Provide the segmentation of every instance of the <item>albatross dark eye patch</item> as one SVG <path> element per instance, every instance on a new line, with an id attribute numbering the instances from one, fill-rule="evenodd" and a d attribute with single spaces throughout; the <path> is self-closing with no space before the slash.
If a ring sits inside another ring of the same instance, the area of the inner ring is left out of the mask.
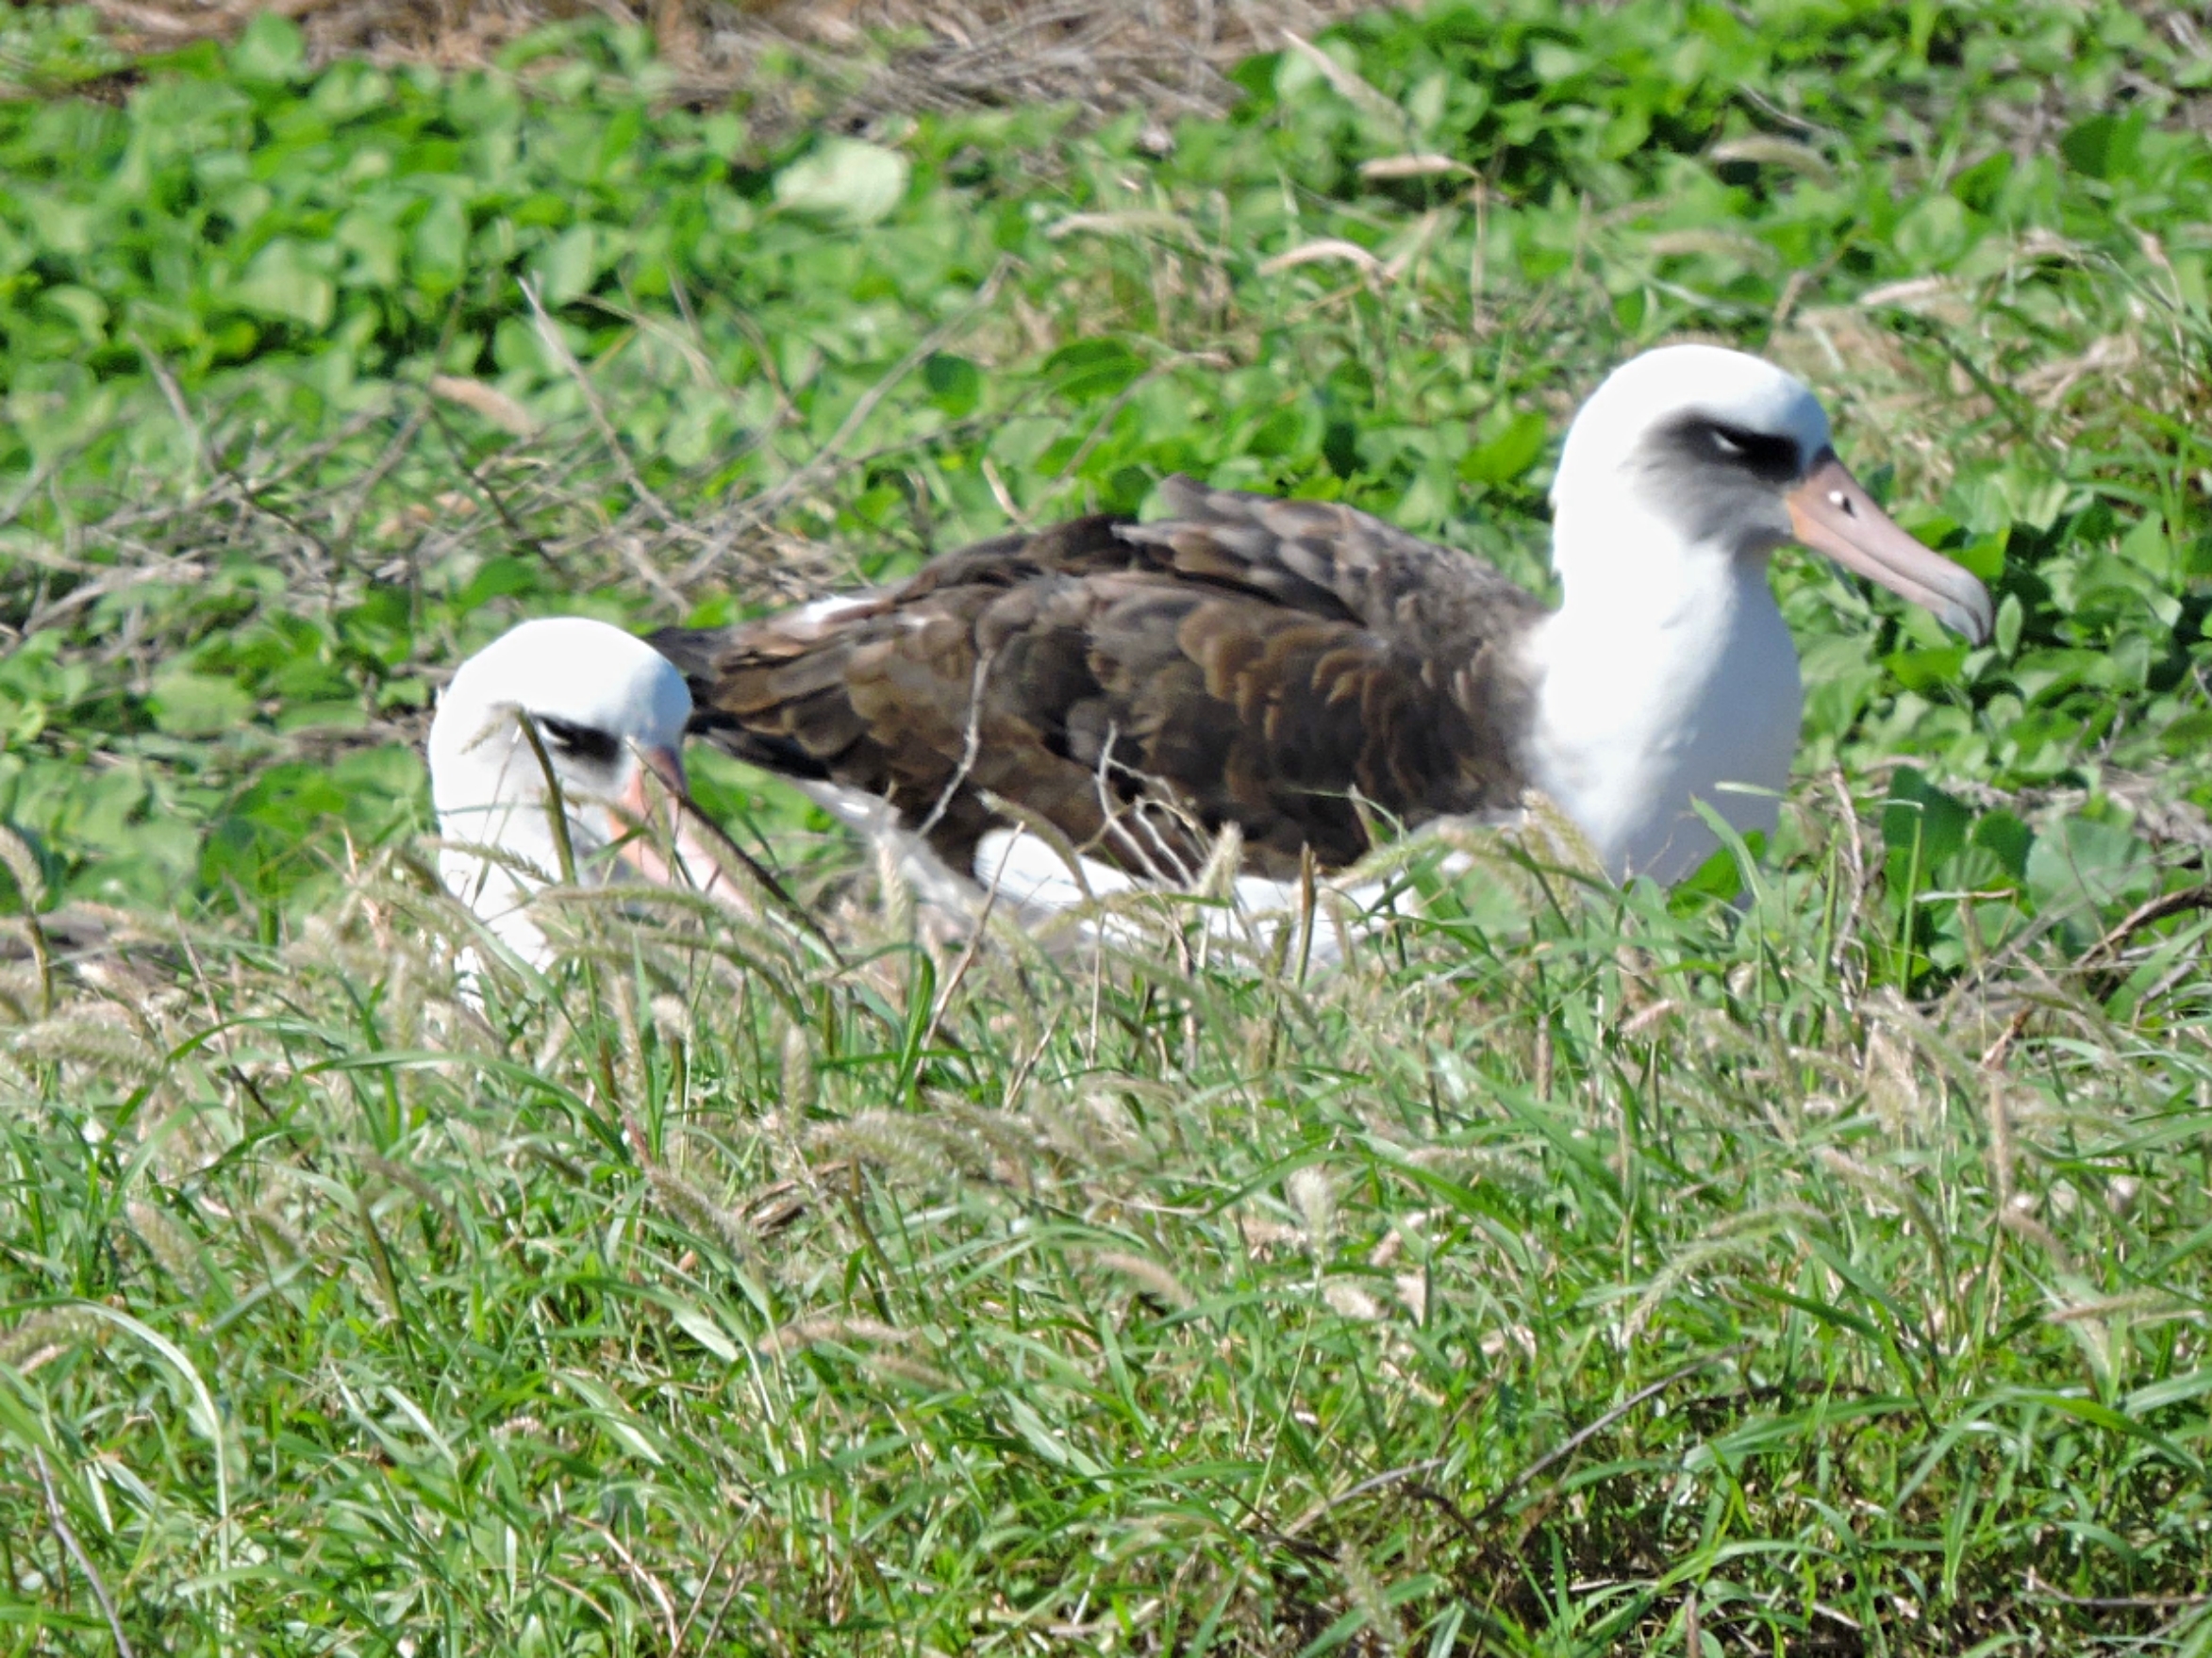
<path id="1" fill-rule="evenodd" d="M 1778 485 L 1794 481 L 1805 470 L 1804 458 L 1794 438 L 1764 433 L 1705 418 L 1696 418 L 1686 423 L 1683 435 L 1693 450 L 1703 449 L 1705 458 L 1745 470 L 1764 482 Z"/>
<path id="2" fill-rule="evenodd" d="M 618 737 L 597 728 L 540 715 L 534 717 L 536 724 L 548 744 L 557 752 L 597 764 L 611 764 L 621 756 L 622 743 Z"/>

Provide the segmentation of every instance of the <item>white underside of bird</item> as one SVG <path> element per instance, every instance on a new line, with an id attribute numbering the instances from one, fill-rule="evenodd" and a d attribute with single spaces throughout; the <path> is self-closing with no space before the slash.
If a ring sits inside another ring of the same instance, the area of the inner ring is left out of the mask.
<path id="1" fill-rule="evenodd" d="M 1694 871 L 1719 845 L 1697 805 L 1700 802 L 1739 833 L 1772 834 L 1798 742 L 1803 695 L 1795 644 L 1768 585 L 1765 559 L 1668 545 L 1657 526 L 1628 524 L 1653 557 L 1540 623 L 1527 643 L 1540 676 L 1528 751 L 1532 779 L 1582 830 L 1601 864 L 1618 879 L 1642 875 L 1669 885 Z"/>

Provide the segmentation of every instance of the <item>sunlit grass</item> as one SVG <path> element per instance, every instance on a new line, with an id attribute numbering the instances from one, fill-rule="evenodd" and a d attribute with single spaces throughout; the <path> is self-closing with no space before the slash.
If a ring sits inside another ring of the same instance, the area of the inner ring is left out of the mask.
<path id="1" fill-rule="evenodd" d="M 1849 901 L 1816 869 L 1771 876 L 1752 907 L 1671 916 L 1655 893 L 1611 894 L 1561 872 L 1525 877 L 1520 920 L 1455 921 L 1452 892 L 1304 983 L 1174 920 L 1129 958 L 1043 954 L 1018 937 L 932 947 L 893 924 L 912 904 L 862 880 L 842 910 L 848 960 L 674 900 L 577 914 L 574 958 L 542 981 L 494 970 L 480 1015 L 457 995 L 447 941 L 468 929 L 409 868 L 385 861 L 281 951 L 203 933 L 18 1034 L 4 1131 L 14 1187 L 5 1430 L 25 1459 L 5 1484 L 14 1591 L 45 1629 L 105 1638 L 93 1578 L 65 1553 L 64 1524 L 141 1644 L 353 1645 L 375 1629 L 522 1650 L 778 1649 L 1295 1651 L 1338 1636 L 1377 1650 L 1679 1649 L 1688 1621 L 1733 1645 L 1952 1651 L 1987 1634 L 2114 1626 L 2068 1598 L 2131 1601 L 2123 1624 L 2178 1633 L 2205 1568 L 2202 1349 L 2205 1045 L 2193 1026 L 2153 1039 L 2057 978 L 1942 1008 L 1848 996 L 1835 965 Z"/>
<path id="2" fill-rule="evenodd" d="M 61 105 L 8 117 L 16 173 L 104 214 L 125 131 L 262 164 L 284 237 L 322 223 L 329 145 L 392 150 L 469 200 L 475 274 L 422 309 L 426 232 L 323 274 L 375 328 L 269 326 L 243 368 L 191 357 L 231 316 L 61 233 L 8 289 L 10 371 L 0 795 L 11 913 L 0 1011 L 0 1641 L 15 1651 L 1358 1653 L 2198 1651 L 2212 1644 L 2204 1243 L 2212 1235 L 2204 886 L 2205 211 L 2184 35 L 2054 9 L 1738 22 L 1644 2 L 1555 18 L 1368 20 L 1324 44 L 1351 82 L 1295 54 L 1256 64 L 1241 123 L 1180 128 L 1172 157 L 1023 114 L 881 135 L 918 170 L 905 205 L 862 233 L 764 205 L 803 145 L 741 174 L 681 149 L 728 130 L 586 88 L 556 125 L 622 177 L 554 190 L 585 149 L 521 145 L 507 179 L 438 146 L 449 120 L 538 119 L 498 84 L 408 82 L 340 120 L 359 78 L 240 80 L 253 113 L 169 80 L 126 116 Z M 1407 911 L 1334 961 L 1289 935 L 1224 940 L 1196 900 L 1129 904 L 1110 952 L 947 920 L 765 779 L 701 757 L 701 795 L 783 873 L 833 939 L 679 894 L 574 895 L 549 975 L 494 965 L 473 1001 L 452 964 L 479 937 L 424 865 L 416 723 L 437 673 L 520 611 L 711 617 L 885 572 L 1006 521 L 1136 502 L 1162 471 L 1346 497 L 1539 578 L 1546 448 L 1572 399 L 1638 341 L 1693 330 L 1769 350 L 1818 383 L 1851 455 L 1912 526 L 1993 578 L 2000 639 L 1972 654 L 1807 562 L 1777 574 L 1808 663 L 1807 752 L 1779 835 L 1671 896 L 1588 882 L 1566 846 L 1484 854 L 1458 880 L 1406 854 Z M 550 305 L 565 364 L 515 286 L 621 224 Z M 679 238 L 674 291 L 625 169 L 642 154 Z M 188 193 L 125 216 L 157 247 L 193 245 Z"/>

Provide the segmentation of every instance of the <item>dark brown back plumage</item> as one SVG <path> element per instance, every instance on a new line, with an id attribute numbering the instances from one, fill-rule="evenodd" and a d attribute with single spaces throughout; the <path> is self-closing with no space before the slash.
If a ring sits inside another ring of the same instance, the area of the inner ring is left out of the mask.
<path id="1" fill-rule="evenodd" d="M 697 705 L 692 727 L 743 759 L 803 779 L 833 782 L 887 797 L 951 866 L 967 871 L 997 796 L 1056 827 L 1081 850 L 1140 874 L 1186 873 L 1202 854 L 1200 837 L 1237 824 L 1254 872 L 1294 875 L 1306 846 L 1323 870 L 1355 861 L 1371 844 L 1366 805 L 1405 822 L 1513 806 L 1523 786 L 1519 743 L 1529 691 L 1511 647 L 1542 605 L 1489 567 L 1344 506 L 1209 489 L 1177 476 L 1159 488 L 1172 517 L 1143 524 L 1100 516 L 1000 538 L 935 558 L 911 579 L 823 618 L 798 611 L 718 631 L 667 630 L 653 639 L 690 677 Z"/>

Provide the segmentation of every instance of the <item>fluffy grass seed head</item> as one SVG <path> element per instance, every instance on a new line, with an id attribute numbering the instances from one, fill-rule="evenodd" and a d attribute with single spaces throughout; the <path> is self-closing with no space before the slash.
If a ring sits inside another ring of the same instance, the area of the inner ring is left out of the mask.
<path id="1" fill-rule="evenodd" d="M 1318 1260 L 1325 1256 L 1332 1241 L 1337 1211 L 1337 1193 L 1333 1180 L 1319 1165 L 1307 1165 L 1293 1171 L 1285 1182 L 1285 1194 L 1303 1232 L 1308 1251 Z"/>
<path id="2" fill-rule="evenodd" d="M 1196 1304 L 1196 1296 L 1172 1271 L 1155 1260 L 1133 1252 L 1117 1251 L 1099 1251 L 1090 1255 L 1093 1266 L 1123 1275 L 1170 1306 L 1179 1310 L 1188 1310 Z"/>
<path id="3" fill-rule="evenodd" d="M 186 1228 L 158 1204 L 136 1199 L 128 1203 L 126 1211 L 132 1229 L 160 1268 L 185 1291 L 195 1299 L 206 1296 L 208 1286 L 197 1242 Z"/>

